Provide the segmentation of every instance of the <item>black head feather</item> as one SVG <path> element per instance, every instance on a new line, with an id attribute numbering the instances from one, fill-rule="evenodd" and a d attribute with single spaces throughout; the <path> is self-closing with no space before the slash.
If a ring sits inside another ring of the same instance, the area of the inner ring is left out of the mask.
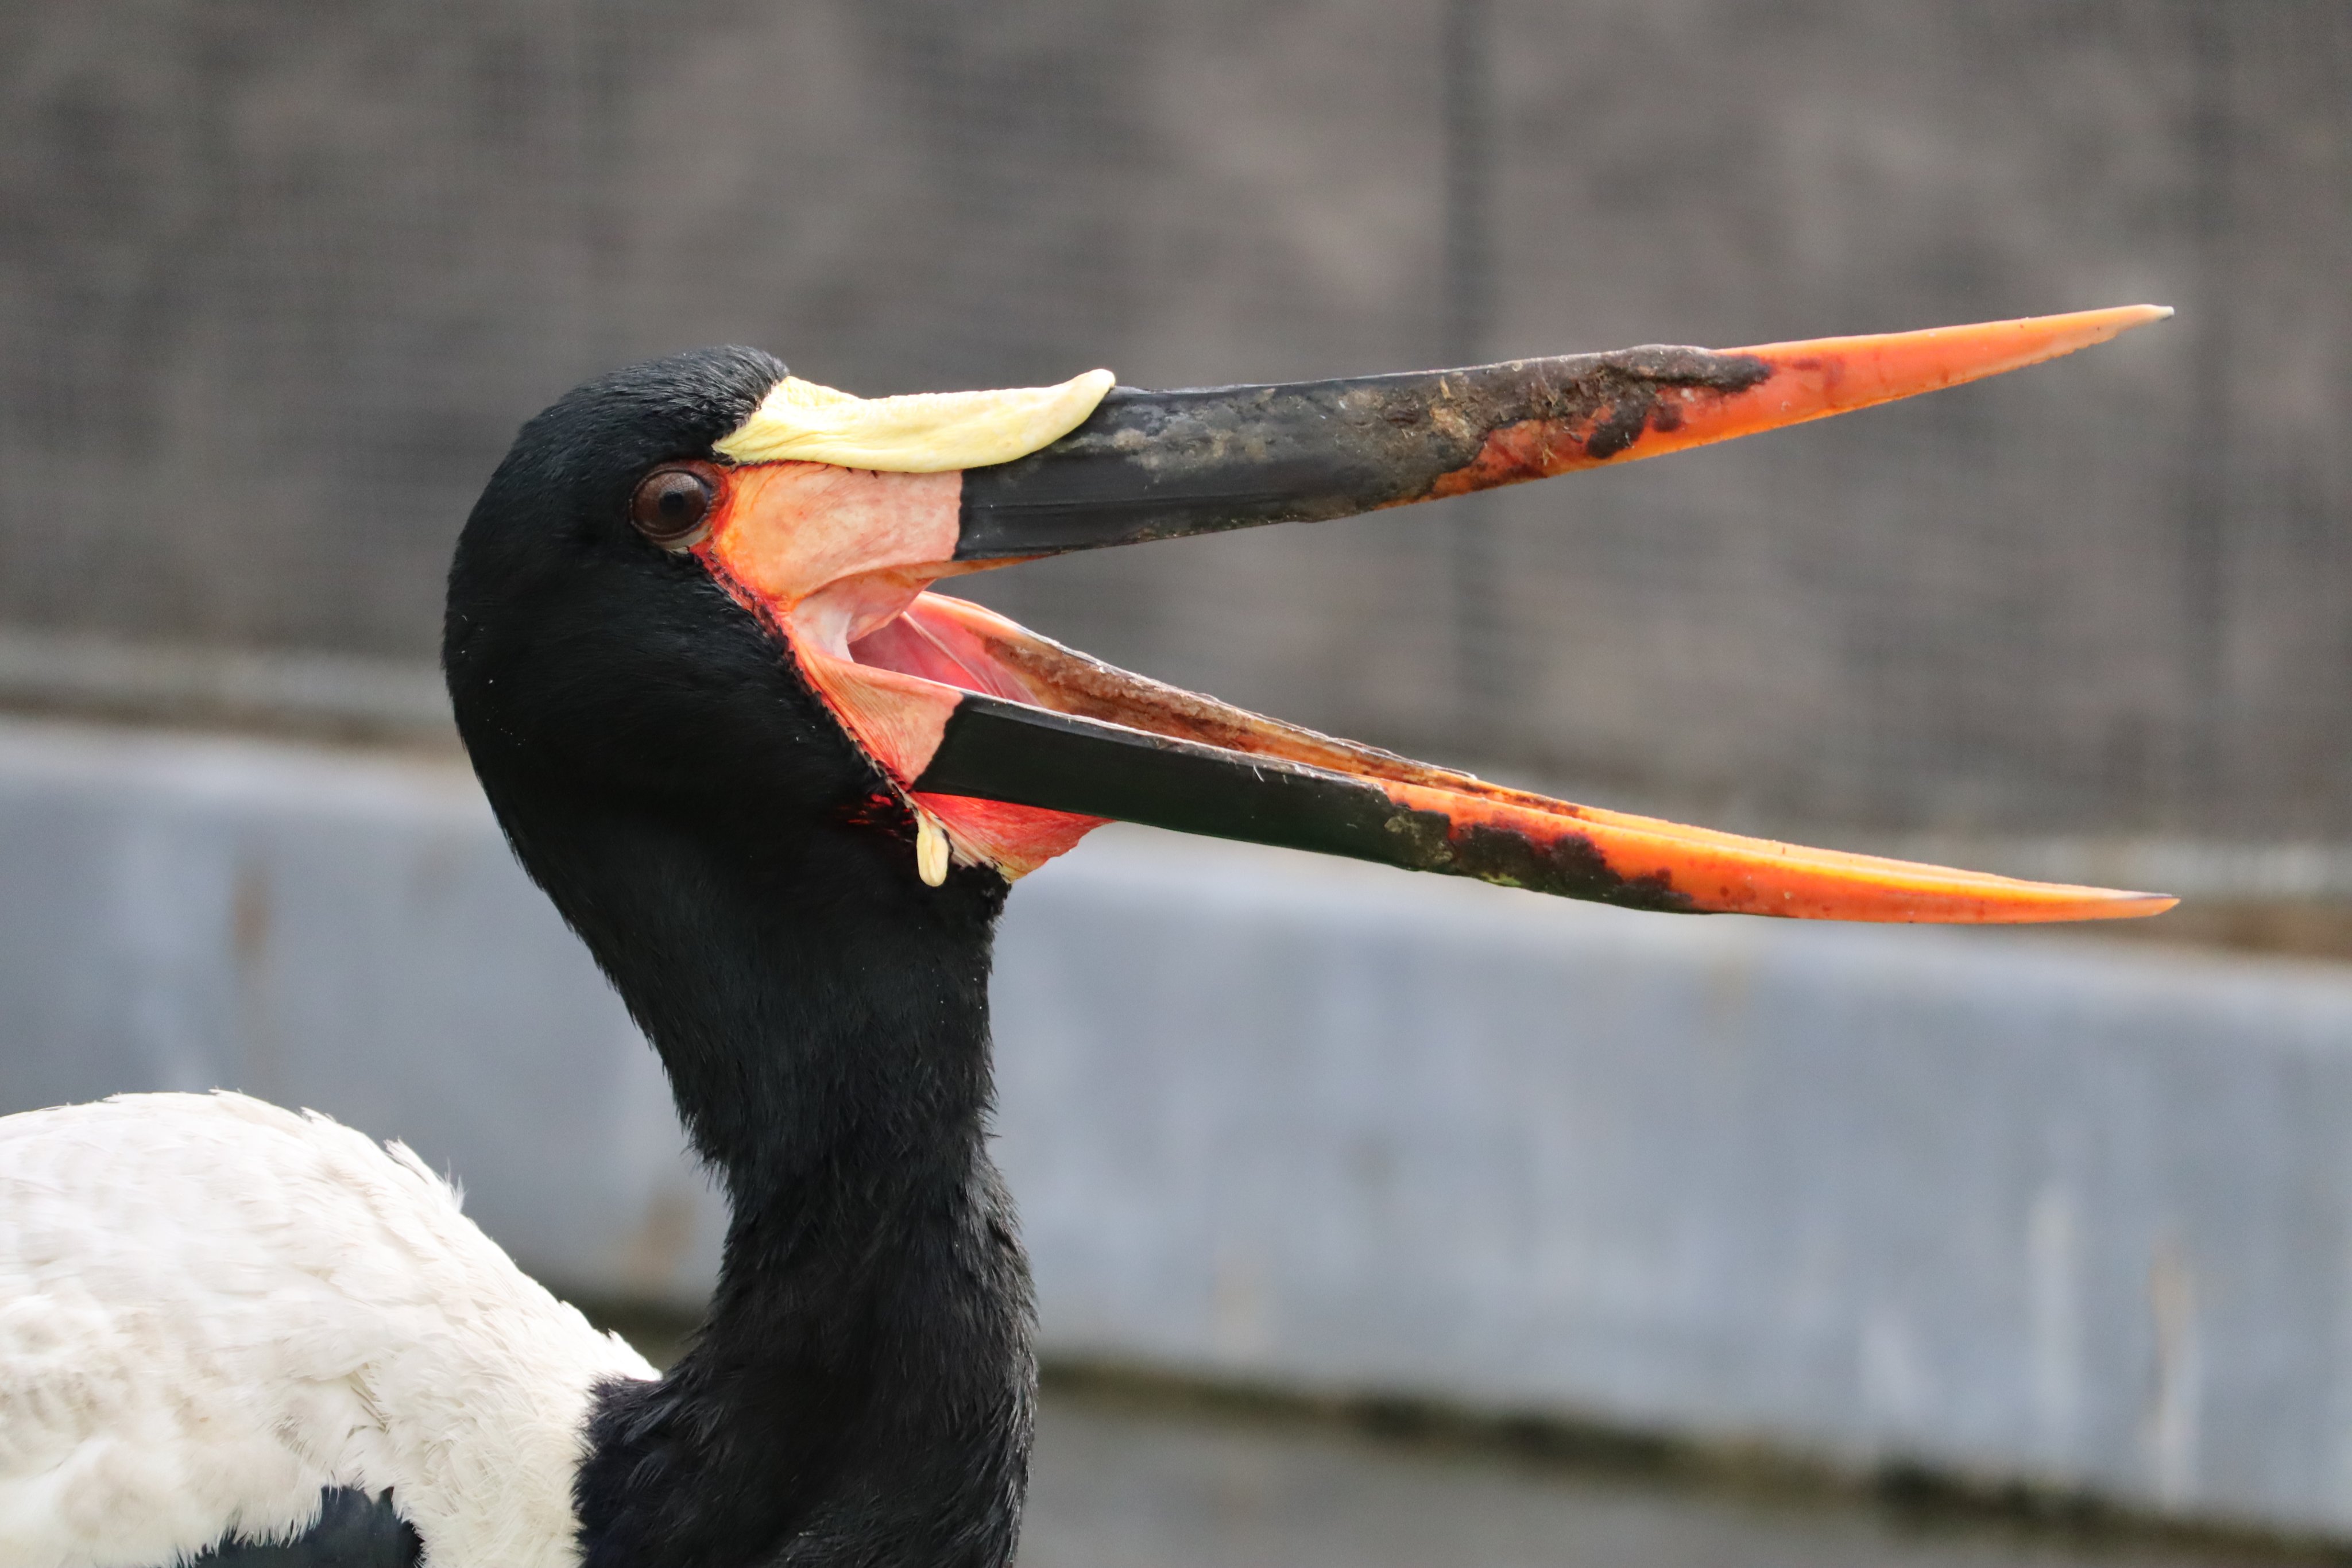
<path id="1" fill-rule="evenodd" d="M 443 661 L 458 727 L 496 801 L 507 773 L 555 779 L 591 788 L 708 796 L 700 783 L 748 788 L 745 770 L 824 743 L 813 697 L 786 672 L 782 651 L 689 559 L 658 549 L 629 525 L 629 497 L 642 475 L 663 461 L 711 457 L 713 444 L 744 422 L 785 368 L 756 349 L 726 348 L 677 355 L 620 371 L 576 389 L 525 424 L 469 516 L 451 566 Z"/>

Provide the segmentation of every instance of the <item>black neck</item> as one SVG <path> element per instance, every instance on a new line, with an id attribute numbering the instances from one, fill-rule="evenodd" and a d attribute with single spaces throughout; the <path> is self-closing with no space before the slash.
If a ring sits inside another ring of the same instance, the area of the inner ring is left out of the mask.
<path id="1" fill-rule="evenodd" d="M 613 1384 L 600 1393 L 577 1492 L 587 1568 L 866 1563 L 998 1568 L 1011 1560 L 1025 1480 L 1034 1388 L 1028 1281 L 1005 1196 L 984 1148 L 991 1090 L 986 989 L 991 930 L 1004 886 L 992 873 L 960 870 L 939 890 L 919 883 L 901 823 L 835 823 L 780 837 L 760 819 L 671 830 L 632 814 L 559 813 L 540 803 L 501 812 L 525 860 L 598 956 L 663 1057 L 689 1133 L 725 1181 L 733 1207 L 721 1276 L 709 1318 L 686 1356 L 657 1384 Z"/>

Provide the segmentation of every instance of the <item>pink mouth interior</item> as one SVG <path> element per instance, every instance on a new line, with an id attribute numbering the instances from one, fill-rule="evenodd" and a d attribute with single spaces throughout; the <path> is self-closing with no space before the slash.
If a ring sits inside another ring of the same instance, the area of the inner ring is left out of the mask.
<path id="1" fill-rule="evenodd" d="M 894 672 L 939 684 L 1036 706 L 1037 695 L 1012 672 L 1000 666 L 953 614 L 943 612 L 947 604 L 961 602 L 926 593 L 918 596 L 902 613 L 848 646 L 850 656 L 860 666 Z"/>

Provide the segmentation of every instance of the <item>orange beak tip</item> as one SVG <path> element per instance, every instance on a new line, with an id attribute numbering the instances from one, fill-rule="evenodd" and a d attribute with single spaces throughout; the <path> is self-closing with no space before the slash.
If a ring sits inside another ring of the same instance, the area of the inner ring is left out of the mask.
<path id="1" fill-rule="evenodd" d="M 1760 363 L 1766 373 L 1750 388 L 1692 406 L 1670 429 L 1610 455 L 1650 456 L 1853 411 L 2011 371 L 2078 351 L 2175 314 L 2170 307 L 2141 304 L 2045 316 L 1850 338 L 1806 340 L 1717 351 Z"/>
<path id="2" fill-rule="evenodd" d="M 2069 921 L 2096 921 L 2147 918 L 2163 914 L 2176 907 L 2179 901 L 2176 896 L 2159 894 L 2117 890 L 2086 890 L 2094 893 L 2055 918 Z"/>
<path id="3" fill-rule="evenodd" d="M 2146 325 L 2171 319 L 2176 313 L 2173 307 L 2151 304 L 2131 306 L 2084 313 L 2082 319 L 2085 326 L 2095 330 L 2098 335 L 2085 342 L 2105 340 Z"/>

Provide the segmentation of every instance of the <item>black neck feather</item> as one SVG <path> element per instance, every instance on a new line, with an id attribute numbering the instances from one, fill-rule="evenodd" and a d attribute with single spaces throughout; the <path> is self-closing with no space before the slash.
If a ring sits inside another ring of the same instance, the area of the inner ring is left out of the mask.
<path id="1" fill-rule="evenodd" d="M 658 1384 L 616 1384 L 601 1391 L 577 1495 L 588 1566 L 878 1563 L 996 1567 L 1011 1560 L 1025 1479 L 1033 1397 L 1028 1282 L 1006 1198 L 984 1149 L 991 1091 L 986 990 L 991 928 L 1004 886 L 993 874 L 960 871 L 940 890 L 920 885 L 908 837 L 879 822 L 840 822 L 781 835 L 756 819 L 673 831 L 628 815 L 569 821 L 544 803 L 504 811 L 523 855 L 599 956 L 662 1054 L 688 1129 L 727 1185 L 733 1209 L 721 1278 L 707 1322 L 680 1363 Z"/>

